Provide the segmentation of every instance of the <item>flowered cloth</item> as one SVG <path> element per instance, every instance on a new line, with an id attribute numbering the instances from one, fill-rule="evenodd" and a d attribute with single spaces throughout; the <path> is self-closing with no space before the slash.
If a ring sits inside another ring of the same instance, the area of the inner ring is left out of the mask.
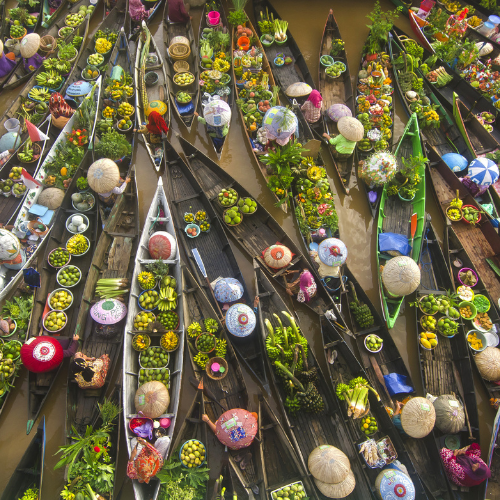
<path id="1" fill-rule="evenodd" d="M 42 65 L 44 58 L 37 53 L 35 54 L 29 58 L 24 58 L 23 61 L 24 67 L 26 71 L 33 71 L 37 69 Z"/>
<path id="2" fill-rule="evenodd" d="M 105 354 L 93 361 L 86 361 L 85 365 L 93 370 L 94 374 L 91 381 L 87 382 L 82 375 L 82 373 L 76 373 L 75 379 L 81 389 L 99 389 L 104 385 L 109 367 L 110 361 L 109 355 Z"/>
<path id="3" fill-rule="evenodd" d="M 313 275 L 308 271 L 306 270 L 301 273 L 300 280 L 300 289 L 297 296 L 297 300 L 300 302 L 309 302 L 310 298 L 315 297 L 317 290 L 317 286 L 314 279 Z"/>
<path id="4" fill-rule="evenodd" d="M 128 478 L 137 479 L 140 483 L 144 483 L 148 484 L 150 479 L 156 475 L 159 470 L 163 467 L 163 459 L 159 452 L 150 444 L 144 441 L 144 446 L 134 460 L 128 462 L 127 471 Z"/>
<path id="5" fill-rule="evenodd" d="M 480 456 L 482 451 L 477 443 L 473 443 L 468 448 L 465 455 L 455 456 L 453 450 L 445 448 L 441 449 L 440 454 L 446 473 L 450 481 L 460 486 L 467 487 L 475 486 L 481 483 L 491 475 L 489 469 Z M 474 472 L 470 466 L 475 463 L 479 463 L 480 467 Z"/>
<path id="6" fill-rule="evenodd" d="M 68 104 L 66 102 L 64 98 L 60 93 L 56 92 L 56 93 L 52 94 L 49 101 L 49 110 L 51 114 L 54 118 L 64 117 L 69 118 L 73 115 L 74 111 L 72 107 Z"/>
<path id="7" fill-rule="evenodd" d="M 2 52 L 2 57 L 0 57 L 0 78 L 2 78 L 10 73 L 12 70 L 16 65 L 16 61 L 9 58 L 3 53 Z"/>
<path id="8" fill-rule="evenodd" d="M 136 22 L 140 22 L 148 18 L 148 12 L 144 8 L 140 0 L 129 0 L 129 11 L 132 21 Z"/>

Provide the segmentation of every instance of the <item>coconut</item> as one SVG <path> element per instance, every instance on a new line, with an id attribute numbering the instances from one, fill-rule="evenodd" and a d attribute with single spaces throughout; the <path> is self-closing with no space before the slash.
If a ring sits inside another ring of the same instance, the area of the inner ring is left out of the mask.
<path id="1" fill-rule="evenodd" d="M 72 223 L 68 225 L 68 230 L 72 232 L 77 232 L 78 228 Z"/>
<path id="2" fill-rule="evenodd" d="M 315 478 L 314 477 L 314 481 L 316 485 L 322 494 L 329 498 L 344 498 L 350 494 L 354 489 L 356 485 L 355 477 L 353 472 L 350 469 L 345 479 L 341 482 L 332 484 L 323 482 Z"/>
<path id="3" fill-rule="evenodd" d="M 493 347 L 489 346 L 481 352 L 475 355 L 475 361 L 480 374 L 481 374 L 482 378 L 488 381 L 495 382 L 500 381 L 500 349 Z"/>
<path id="4" fill-rule="evenodd" d="M 88 203 L 86 202 L 82 202 L 80 203 L 76 203 L 75 206 L 77 210 L 83 211 L 87 211 L 90 207 Z"/>
<path id="5" fill-rule="evenodd" d="M 406 403 L 401 412 L 401 422 L 403 429 L 410 437 L 417 438 L 422 438 L 428 435 L 432 430 L 435 424 L 436 416 L 435 410 L 433 404 L 426 399 L 421 397 L 415 397 Z"/>
<path id="6" fill-rule="evenodd" d="M 73 193 L 71 197 L 72 201 L 76 204 L 76 203 L 80 203 L 83 199 L 82 195 L 79 193 Z"/>
<path id="7" fill-rule="evenodd" d="M 459 432 L 465 424 L 465 416 L 462 404 L 458 401 L 456 397 L 452 395 L 440 395 L 433 403 L 436 414 L 436 427 L 445 434 L 454 434 Z"/>
<path id="8" fill-rule="evenodd" d="M 79 226 L 83 223 L 83 217 L 80 215 L 74 215 L 72 218 L 71 222 L 73 225 L 78 227 Z M 80 199 L 78 202 L 81 201 Z M 75 202 L 76 204 L 76 201 Z"/>
<path id="9" fill-rule="evenodd" d="M 309 456 L 308 461 L 308 466 L 309 470 L 314 477 L 324 483 L 333 484 L 340 483 L 346 479 L 351 469 L 349 459 L 340 449 L 330 445 L 321 445 L 313 450 Z"/>
<path id="10" fill-rule="evenodd" d="M 39 195 L 37 203 L 41 205 L 45 206 L 51 210 L 55 210 L 55 209 L 59 208 L 63 200 L 65 193 L 62 189 L 56 188 L 47 188 L 43 190 L 41 194 Z"/>

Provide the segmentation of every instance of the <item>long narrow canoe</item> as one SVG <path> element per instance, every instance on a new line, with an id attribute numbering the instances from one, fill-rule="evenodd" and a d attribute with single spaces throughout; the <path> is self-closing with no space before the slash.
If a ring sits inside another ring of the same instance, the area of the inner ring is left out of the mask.
<path id="1" fill-rule="evenodd" d="M 166 70 L 168 78 L 169 90 L 166 100 L 170 97 L 170 105 L 175 111 L 180 120 L 190 132 L 195 117 L 194 113 L 197 109 L 200 96 L 199 76 L 200 72 L 199 55 L 199 51 L 195 38 L 192 24 L 190 20 L 186 23 L 181 23 L 171 22 L 168 16 L 168 11 L 169 5 L 167 1 L 165 6 L 164 15 L 164 42 L 168 48 L 175 37 L 184 37 L 189 41 L 190 53 L 186 60 L 189 65 L 189 71 L 194 77 L 194 81 L 187 87 L 179 86 L 173 81 L 174 75 L 178 72 L 174 68 L 175 60 L 170 57 L 168 50 L 165 53 L 165 60 Z M 185 113 L 180 111 L 176 99 L 176 93 L 179 91 L 187 91 L 191 96 L 192 109 Z"/>
<path id="2" fill-rule="evenodd" d="M 416 13 L 410 10 L 409 13 L 409 19 L 411 27 L 415 35 L 421 46 L 426 50 L 432 53 L 435 52 L 431 45 L 431 44 L 427 37 L 423 31 L 423 27 L 428 24 L 428 22 L 418 17 Z"/>
<path id="3" fill-rule="evenodd" d="M 410 202 L 404 202 L 397 197 L 391 198 L 387 196 L 387 189 L 384 185 L 380 203 L 377 226 L 377 263 L 379 290 L 382 302 L 382 312 L 388 328 L 393 328 L 404 301 L 404 297 L 395 298 L 389 296 L 385 289 L 382 281 L 380 269 L 392 256 L 379 251 L 379 240 L 381 233 L 390 232 L 407 236 L 411 241 L 410 228 L 410 220 L 413 213 L 417 213 L 417 226 L 413 241 L 410 257 L 417 263 L 419 259 L 420 250 L 425 221 L 425 169 L 423 164 L 419 173 L 421 179 L 418 185 L 414 199 Z M 395 153 L 399 164 L 402 158 L 415 157 L 422 154 L 422 148 L 417 117 L 414 113 L 410 118 L 397 147 Z"/>
<path id="4" fill-rule="evenodd" d="M 342 450 L 349 457 L 351 469 L 355 477 L 356 487 L 348 498 L 363 500 L 374 498 L 370 485 L 365 476 L 358 451 L 355 447 L 344 417 L 341 412 L 338 401 L 331 390 L 331 386 L 323 374 L 312 347 L 310 343 L 307 350 L 307 361 L 308 369 L 316 368 L 318 372 L 318 378 L 315 384 L 325 404 L 325 408 L 320 413 L 313 413 L 300 410 L 293 415 L 284 404 L 287 394 L 284 390 L 282 379 L 278 377 L 267 353 L 263 355 L 266 359 L 278 396 L 280 410 L 284 417 L 283 422 L 293 442 L 303 466 L 304 470 L 308 471 L 308 457 L 315 448 L 322 445 L 332 445 Z M 272 285 L 256 261 L 254 259 L 254 268 L 257 293 L 260 298 L 258 313 L 262 334 L 264 340 L 266 328 L 264 323 L 267 319 L 276 329 L 279 325 L 274 315 L 282 316 L 282 311 L 290 313 L 284 302 Z M 317 498 L 322 499 L 326 498 L 315 485 L 314 493 Z M 284 319 L 283 325 L 288 326 L 288 320 Z"/>
<path id="5" fill-rule="evenodd" d="M 495 417 L 489 448 L 487 460 L 485 460 L 491 472 L 491 477 L 485 481 L 485 498 L 496 498 L 500 493 L 500 461 L 498 457 L 498 448 L 500 445 L 499 435 L 500 425 L 500 409 Z"/>
<path id="6" fill-rule="evenodd" d="M 398 348 L 391 335 L 384 321 L 365 292 L 347 266 L 343 272 L 348 279 L 347 286 L 349 293 L 345 294 L 343 298 L 349 311 L 350 321 L 355 337 L 360 361 L 371 385 L 376 389 L 384 406 L 396 410 L 398 401 L 417 395 L 413 381 Z M 435 499 L 451 500 L 453 496 L 445 478 L 445 473 L 442 467 L 439 455 L 436 449 L 432 434 L 417 440 L 401 434 L 404 445 L 419 476 L 427 491 Z M 360 328 L 356 322 L 348 303 L 353 299 L 353 293 L 353 289 L 359 300 L 368 306 L 374 319 L 374 325 L 368 328 Z M 394 372 L 404 378 L 409 389 L 407 393 L 389 394 L 386 386 L 384 377 Z M 371 333 L 375 334 L 383 340 L 383 350 L 377 353 L 368 352 L 364 344 L 364 338 Z M 331 359 L 334 347 L 326 343 L 327 359 Z M 331 333 L 331 329 L 324 329 L 325 341 Z"/>
<path id="7" fill-rule="evenodd" d="M 139 214 L 138 199 L 135 175 L 132 175 L 132 180 L 127 187 L 126 191 L 119 196 L 114 205 L 106 225 L 97 242 L 92 260 L 84 283 L 79 284 L 83 287 L 75 331 L 81 338 L 80 352 L 89 357 L 98 358 L 104 354 L 108 354 L 110 361 L 105 383 L 101 389 L 80 389 L 73 375 L 68 373 L 66 409 L 66 440 L 69 444 L 74 437 L 73 428 L 80 435 L 84 434 L 87 425 L 91 422 L 95 421 L 99 412 L 98 407 L 102 402 L 122 354 L 124 319 L 113 325 L 104 325 L 97 322 L 91 317 L 89 312 L 92 305 L 100 300 L 95 294 L 95 288 L 99 279 L 120 278 L 131 279 L 134 265 L 132 256 L 136 256 L 139 237 Z M 124 301 L 128 299 L 127 295 L 123 295 Z"/>
<path id="8" fill-rule="evenodd" d="M 242 284 L 244 291 L 240 301 L 253 308 L 253 297 L 244 279 L 224 229 L 224 224 L 217 216 L 209 200 L 192 173 L 171 145 L 166 144 L 166 173 L 167 193 L 175 226 L 179 234 L 182 233 L 179 239 L 184 249 L 190 269 L 211 300 L 219 315 L 219 319 L 223 319 L 221 309 L 223 304 L 216 303 L 212 293 L 207 289 L 208 285 L 194 258 L 193 249 L 197 249 L 202 259 L 209 282 L 214 284 L 220 278 L 235 278 Z M 233 343 L 233 347 L 241 354 L 248 367 L 255 375 L 263 387 L 267 388 L 267 378 L 262 357 L 263 348 L 258 331 L 258 324 L 256 330 L 246 339 L 239 339 L 239 344 Z M 211 225 L 209 232 L 200 234 L 195 238 L 190 238 L 185 231 L 186 225 L 184 218 L 185 213 L 195 213 L 200 210 L 205 211 Z M 237 340 L 231 335 L 231 341 Z"/>
<path id="9" fill-rule="evenodd" d="M 479 277 L 493 299 L 493 303 L 497 303 L 500 296 L 500 278 L 490 266 L 486 259 L 491 259 L 497 263 L 500 252 L 500 236 L 487 218 L 483 214 L 481 222 L 474 226 L 460 221 L 452 224 L 450 231 L 454 233 L 463 247 Z M 464 205 L 471 205 L 480 210 L 480 206 L 450 169 L 433 151 L 428 151 L 430 163 L 429 173 L 432 180 L 433 191 L 437 202 L 441 209 L 443 218 L 446 219 L 445 212 L 451 201 L 455 197 L 458 189 L 459 196 L 463 201 Z"/>
<path id="10" fill-rule="evenodd" d="M 423 349 L 418 337 L 416 339 L 420 362 L 420 369 L 424 394 L 430 394 L 436 397 L 443 395 L 455 394 L 466 408 L 466 424 L 462 430 L 454 435 L 460 440 L 459 448 L 466 446 L 473 440 L 479 443 L 479 418 L 474 386 L 472 366 L 464 326 L 459 322 L 456 338 L 448 338 L 442 335 L 438 335 L 438 344 L 433 350 Z M 445 257 L 431 225 L 427 224 L 423 241 L 420 264 L 422 270 L 420 284 L 417 290 L 417 301 L 430 293 L 441 296 L 454 287 L 448 269 Z M 485 498 L 479 494 L 482 487 L 478 486 L 471 488 L 460 488 L 455 497 L 462 499 L 474 499 Z M 443 446 L 443 440 L 448 436 L 436 427 L 433 431 L 438 452 Z M 418 333 L 424 331 L 420 323 L 424 313 L 418 308 L 416 316 L 416 329 Z M 437 320 L 442 316 L 435 316 Z M 470 426 L 471 434 L 467 427 Z"/>
<path id="11" fill-rule="evenodd" d="M 189 357 L 197 381 L 201 382 L 217 400 L 215 402 L 204 393 L 204 401 L 206 413 L 214 424 L 225 411 L 234 408 L 242 408 L 250 411 L 251 404 L 248 391 L 239 362 L 225 328 L 219 320 L 217 315 L 205 293 L 185 265 L 182 272 L 183 278 L 184 315 L 186 326 L 197 321 L 201 326 L 207 318 L 215 319 L 218 323 L 219 330 L 214 334 L 220 339 L 226 341 L 227 349 L 225 359 L 228 365 L 227 374 L 222 380 L 216 380 L 206 375 L 205 368 L 200 367 L 194 360 L 196 350 L 192 339 L 187 339 Z M 239 451 L 228 450 L 228 457 L 233 473 L 238 479 L 239 487 L 243 493 L 243 498 L 253 498 L 254 492 L 256 500 L 266 500 L 261 484 L 263 477 L 262 464 L 257 442 L 255 440 L 250 447 L 244 450 L 252 453 L 252 459 L 243 471 L 236 460 Z M 211 432 L 208 438 L 209 445 L 212 450 L 219 450 L 218 457 L 223 452 L 224 448 L 218 439 Z"/>
<path id="12" fill-rule="evenodd" d="M 368 381 L 368 376 L 352 351 L 339 333 L 324 316 L 320 316 L 321 330 L 325 352 L 329 353 L 327 360 L 331 383 L 334 389 L 340 383 L 348 384 L 350 380 L 360 376 Z M 369 395 L 370 413 L 377 422 L 378 430 L 376 434 L 369 437 L 376 440 L 388 436 L 393 444 L 399 460 L 406 468 L 415 488 L 416 498 L 433 498 L 428 495 L 405 447 L 400 431 L 395 427 L 382 402 L 378 400 L 371 391 Z M 354 443 L 358 445 L 369 439 L 360 428 L 360 420 L 354 419 L 347 414 L 347 406 L 344 402 L 339 404 L 344 419 L 347 424 Z M 368 484 L 374 484 L 377 477 L 380 472 L 379 468 L 363 467 Z M 438 465 L 429 460 L 428 470 L 429 472 Z M 333 354 L 334 358 L 333 364 L 328 361 Z"/>
<path id="13" fill-rule="evenodd" d="M 218 159 L 220 160 L 229 132 L 222 138 L 217 138 L 210 136 L 208 130 L 205 125 L 207 137 L 212 143 Z M 227 19 L 224 6 L 222 2 L 211 1 L 212 6 L 217 5 L 217 11 L 220 15 L 221 32 L 228 33 L 230 29 Z M 208 7 L 206 3 L 203 8 L 199 29 L 198 39 L 199 43 L 203 37 L 203 30 L 206 28 L 214 28 L 208 22 Z M 235 86 L 229 83 L 230 94 L 222 96 L 219 97 L 227 103 L 232 111 L 234 110 L 234 104 L 235 98 L 234 94 L 235 90 Z M 203 116 L 203 107 L 208 101 L 203 98 L 208 94 L 205 93 L 199 97 L 199 111 L 200 116 Z M 230 127 L 231 123 L 230 121 L 226 126 Z"/>
<path id="14" fill-rule="evenodd" d="M 137 331 L 134 327 L 134 319 L 141 310 L 138 304 L 138 297 L 141 291 L 137 278 L 140 272 L 144 271 L 147 264 L 155 261 L 149 255 L 148 242 L 151 235 L 158 231 L 167 231 L 176 241 L 177 250 L 178 242 L 167 199 L 163 187 L 163 179 L 159 178 L 157 188 L 152 200 L 144 225 L 135 259 L 135 268 L 132 276 L 123 350 L 123 413 L 128 453 L 131 454 L 133 449 L 131 441 L 135 436 L 129 428 L 130 419 L 137 414 L 134 399 L 137 390 L 140 385 L 139 374 L 140 370 L 139 359 L 139 353 L 132 347 L 132 340 Z M 168 368 L 170 373 L 169 380 L 169 387 L 170 403 L 165 414 L 159 418 L 171 418 L 171 424 L 167 431 L 167 435 L 172 438 L 178 413 L 184 356 L 184 324 L 182 298 L 180 287 L 181 279 L 181 264 L 179 250 L 170 259 L 162 261 L 170 266 L 169 274 L 175 278 L 177 283 L 178 301 L 176 311 L 179 317 L 179 326 L 175 331 L 179 338 L 179 347 L 171 353 Z M 160 485 L 158 479 L 152 479 L 149 484 L 141 483 L 137 480 L 133 480 L 134 493 L 137 500 L 155 500 L 158 496 Z M 160 346 L 160 338 L 163 333 L 148 331 L 152 346 Z M 171 446 L 167 453 L 173 452 Z"/>
<path id="15" fill-rule="evenodd" d="M 43 189 L 41 184 L 47 175 L 45 168 L 45 164 L 53 159 L 58 145 L 67 139 L 67 135 L 71 133 L 72 127 L 76 122 L 78 114 L 76 112 L 66 125 L 53 144 L 43 163 L 38 170 L 35 178 L 41 185 L 29 190 L 22 204 L 16 217 L 12 222 L 14 226 L 13 231 L 21 235 L 26 233 L 23 229 L 24 224 L 30 220 L 29 210 L 33 204 L 36 204 L 38 197 Z M 4 266 L 0 266 L 0 300 L 2 300 L 19 282 L 23 275 L 23 269 L 29 267 L 34 260 L 46 240 L 47 234 L 45 238 L 36 242 L 36 247 L 26 260 L 22 269 L 18 270 L 12 270 L 8 269 Z M 100 91 L 101 79 L 99 78 L 94 88 L 91 92 L 89 99 L 95 99 L 94 103 L 98 100 Z M 89 132 L 89 141 L 92 141 L 92 137 L 95 126 L 96 119 L 95 117 Z M 53 216 L 49 229 L 49 235 L 54 219 Z"/>
<path id="16" fill-rule="evenodd" d="M 38 489 L 37 498 L 41 500 L 43 498 L 42 493 L 42 487 L 44 464 L 46 443 L 45 416 L 43 416 L 35 434 L 32 439 L 0 497 L 0 500 L 9 500 L 21 498 L 28 489 Z"/>
<path id="17" fill-rule="evenodd" d="M 311 128 L 321 135 L 325 132 L 329 134 L 338 134 L 337 124 L 328 117 L 327 112 L 328 108 L 334 104 L 342 104 L 348 107 L 351 111 L 353 116 L 355 116 L 355 100 L 352 87 L 350 71 L 347 62 L 347 53 L 345 49 L 334 59 L 344 62 L 346 66 L 346 71 L 338 78 L 329 80 L 326 76 L 325 70 L 318 61 L 319 74 L 318 76 L 319 90 L 323 98 L 323 109 L 321 121 L 311 125 Z M 324 55 L 330 55 L 332 41 L 338 39 L 343 40 L 332 9 L 330 9 L 324 28 L 319 53 L 319 60 Z M 347 159 L 338 159 L 333 156 L 331 146 L 328 144 L 328 149 L 342 185 L 343 190 L 348 194 L 352 174 L 356 158 L 356 153 Z"/>
<path id="18" fill-rule="evenodd" d="M 142 22 L 136 22 L 131 19 L 130 12 L 129 0 L 126 0 L 126 16 L 124 25 L 126 29 L 127 34 L 130 39 L 135 39 L 140 32 L 142 27 Z M 156 15 L 161 12 L 163 13 L 163 5 L 165 0 L 158 0 L 153 7 L 148 10 L 148 17 L 145 21 L 148 27 L 154 19 Z"/>
<path id="19" fill-rule="evenodd" d="M 246 137 L 258 167 L 267 184 L 268 184 L 270 175 L 268 175 L 266 165 L 259 160 L 259 156 L 264 153 L 257 153 L 254 147 L 255 134 L 251 137 L 245 123 L 243 110 L 239 109 L 242 122 L 245 124 L 244 128 Z M 253 35 L 258 39 L 255 46 L 263 51 L 262 66 L 262 71 L 268 74 L 268 78 L 269 89 L 271 92 L 276 83 L 271 68 L 261 43 L 257 36 L 256 32 L 249 20 L 248 19 L 247 25 L 252 31 Z M 232 30 L 232 46 L 231 53 L 233 54 L 236 49 L 237 51 L 237 42 L 235 34 L 235 29 Z M 280 207 L 286 214 L 287 210 L 287 203 L 280 203 Z M 233 63 L 232 72 L 232 78 L 235 83 L 236 79 Z M 274 198 L 279 202 L 281 202 L 277 195 L 273 193 Z M 238 97 L 238 87 L 236 87 L 236 97 Z"/>
<path id="20" fill-rule="evenodd" d="M 41 275 L 41 286 L 36 291 L 33 312 L 33 320 L 29 334 L 31 338 L 51 333 L 43 329 L 43 319 L 48 309 L 48 294 L 62 287 L 56 280 L 54 269 L 48 262 L 48 258 L 51 251 L 59 247 L 65 247 L 66 243 L 73 235 L 66 227 L 66 222 L 69 217 L 78 212 L 73 208 L 71 194 L 76 192 L 76 179 L 81 176 L 85 176 L 88 169 L 92 163 L 92 153 L 88 151 L 78 170 L 75 174 L 61 206 L 56 213 L 51 232 L 45 237 L 47 241 L 44 254 L 43 263 L 39 271 Z M 60 335 L 71 338 L 78 330 L 78 313 L 83 294 L 84 285 L 83 281 L 89 270 L 99 231 L 97 201 L 96 204 L 85 214 L 89 222 L 87 229 L 84 234 L 89 241 L 89 249 L 85 254 L 71 259 L 70 265 L 78 267 L 81 274 L 81 279 L 77 285 L 73 286 L 70 290 L 73 296 L 72 305 L 64 311 L 67 317 L 66 324 Z M 62 363 L 56 370 L 40 374 L 29 372 L 28 416 L 27 433 L 29 433 L 44 404 L 63 365 Z"/>
<path id="21" fill-rule="evenodd" d="M 237 226 L 224 226 L 233 236 L 250 258 L 256 258 L 259 263 L 271 276 L 275 282 L 286 289 L 290 281 L 294 281 L 303 269 L 307 269 L 314 274 L 316 272 L 315 267 L 308 262 L 301 250 L 265 208 L 257 201 L 257 209 L 252 215 L 244 216 L 242 222 Z M 241 198 L 251 197 L 250 193 L 225 170 L 220 167 L 184 138 L 178 137 L 191 171 L 199 184 L 198 188 L 205 192 L 222 224 L 224 208 L 218 203 L 217 198 L 222 189 L 234 188 Z M 286 246 L 295 254 L 289 265 L 279 270 L 271 269 L 266 263 L 262 256 L 264 250 L 278 242 Z M 332 299 L 317 274 L 317 281 L 322 284 L 318 287 L 318 294 L 304 304 L 311 308 L 316 314 L 323 314 L 334 306 Z"/>
<path id="22" fill-rule="evenodd" d="M 151 102 L 156 101 L 162 101 L 168 110 L 162 115 L 171 129 L 171 108 L 168 104 L 169 86 L 163 54 L 163 44 L 159 42 L 159 37 L 163 35 L 163 30 L 158 30 L 155 36 L 158 37 L 158 42 L 151 34 L 144 21 L 142 22 L 142 30 L 137 44 L 134 74 L 134 81 L 136 88 L 135 99 L 136 115 L 136 119 L 139 125 L 147 123 L 146 112 Z M 142 133 L 143 140 L 151 160 L 157 171 L 159 170 L 164 154 L 161 141 L 157 143 L 151 142 L 151 135 L 148 133 Z M 145 74 L 152 72 L 158 77 L 158 84 L 151 86 L 147 86 L 145 79 Z"/>

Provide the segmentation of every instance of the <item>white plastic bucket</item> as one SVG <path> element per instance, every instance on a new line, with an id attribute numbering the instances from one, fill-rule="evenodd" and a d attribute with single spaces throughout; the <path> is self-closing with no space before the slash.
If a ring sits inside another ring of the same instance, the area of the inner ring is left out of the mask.
<path id="1" fill-rule="evenodd" d="M 14 118 L 9 118 L 4 124 L 5 128 L 7 132 L 18 133 L 20 129 L 20 123 L 18 119 Z"/>
<path id="2" fill-rule="evenodd" d="M 492 33 L 495 28 L 495 27 L 491 22 L 487 21 L 478 29 L 478 33 L 480 33 L 487 37 Z"/>

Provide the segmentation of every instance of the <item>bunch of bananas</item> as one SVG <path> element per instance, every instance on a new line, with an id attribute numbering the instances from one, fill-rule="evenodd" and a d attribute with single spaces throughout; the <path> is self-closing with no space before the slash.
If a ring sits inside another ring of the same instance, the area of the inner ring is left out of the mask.
<path id="1" fill-rule="evenodd" d="M 202 329 L 200 324 L 197 322 L 192 322 L 188 327 L 187 332 L 189 337 L 191 338 L 195 338 L 202 333 Z"/>
<path id="2" fill-rule="evenodd" d="M 215 333 L 218 331 L 219 327 L 218 323 L 215 319 L 211 318 L 206 318 L 204 321 L 205 330 L 209 333 Z"/>
<path id="3" fill-rule="evenodd" d="M 55 88 L 60 85 L 62 81 L 62 77 L 58 73 L 57 71 L 52 70 L 45 72 L 39 73 L 36 77 L 37 84 L 42 86 L 46 86 L 50 88 Z"/>
<path id="4" fill-rule="evenodd" d="M 49 100 L 51 96 L 51 92 L 46 88 L 37 88 L 33 87 L 30 91 L 29 90 L 28 97 L 36 101 L 47 101 Z"/>
<path id="5" fill-rule="evenodd" d="M 462 207 L 463 203 L 463 201 L 458 196 L 456 197 L 451 201 L 450 206 L 451 207 L 455 207 L 459 209 Z"/>
<path id="6" fill-rule="evenodd" d="M 226 340 L 222 339 L 217 339 L 216 342 L 216 346 L 215 350 L 216 356 L 223 358 L 225 358 L 225 357 L 227 350 L 227 345 Z"/>
<path id="7" fill-rule="evenodd" d="M 159 310 L 162 311 L 174 310 L 177 306 L 177 293 L 174 288 L 170 287 L 160 288 L 160 300 L 158 306 Z"/>
<path id="8" fill-rule="evenodd" d="M 196 363 L 202 368 L 205 368 L 206 365 L 209 360 L 209 358 L 208 354 L 200 352 L 198 352 L 193 358 Z"/>

